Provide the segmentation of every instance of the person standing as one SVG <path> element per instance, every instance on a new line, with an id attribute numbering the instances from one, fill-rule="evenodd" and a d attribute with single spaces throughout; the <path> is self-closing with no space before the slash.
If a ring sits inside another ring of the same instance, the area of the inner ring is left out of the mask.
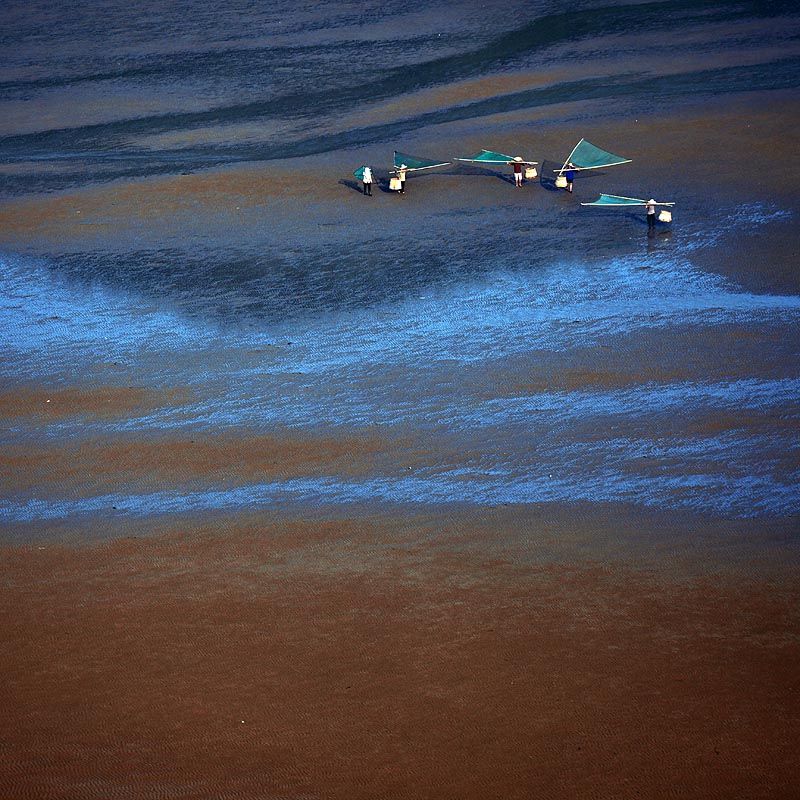
<path id="1" fill-rule="evenodd" d="M 655 200 L 651 198 L 645 205 L 647 213 L 647 219 L 648 229 L 654 229 L 656 220 L 656 207 L 657 205 Z"/>
<path id="2" fill-rule="evenodd" d="M 515 182 L 515 187 L 521 187 L 523 182 L 523 171 L 524 165 L 520 156 L 514 158 L 513 166 L 513 170 Z"/>
<path id="3" fill-rule="evenodd" d="M 405 190 L 406 175 L 407 167 L 405 164 L 401 164 L 397 172 L 397 176 L 400 182 L 399 194 L 404 194 Z"/>
<path id="4" fill-rule="evenodd" d="M 570 162 L 567 169 L 565 177 L 566 177 L 567 185 L 566 189 L 569 193 L 573 193 L 573 183 L 575 174 L 575 170 L 574 165 Z"/>
<path id="5" fill-rule="evenodd" d="M 362 175 L 362 179 L 364 188 L 364 194 L 372 197 L 372 189 L 373 177 L 371 169 L 369 166 L 364 166 Z"/>

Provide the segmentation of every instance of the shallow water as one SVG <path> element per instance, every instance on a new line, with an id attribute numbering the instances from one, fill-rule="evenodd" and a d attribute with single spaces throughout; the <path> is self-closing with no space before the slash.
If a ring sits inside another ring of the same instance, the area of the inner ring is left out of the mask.
<path id="1" fill-rule="evenodd" d="M 795 42 L 800 24 L 794 2 L 728 4 L 714 0 L 640 4 L 580 2 L 565 12 L 562 5 L 548 0 L 504 3 L 503 12 L 487 14 L 484 4 L 463 0 L 459 3 L 293 3 L 277 0 L 261 5 L 192 0 L 131 6 L 118 0 L 62 6 L 25 2 L 5 2 L 1 14 L 0 163 L 8 168 L 2 182 L 4 192 L 48 190 L 115 178 L 170 173 L 233 162 L 298 157 L 372 143 L 382 143 L 434 125 L 579 100 L 606 99 L 621 111 L 656 107 L 676 96 L 797 87 L 800 59 Z M 451 100 L 374 123 L 369 116 L 376 104 L 400 100 L 421 91 L 451 87 Z M 542 86 L 462 98 L 457 88 L 472 79 L 529 73 L 543 75 Z"/>
<path id="2" fill-rule="evenodd" d="M 273 232 L 182 240 L 179 232 L 165 246 L 47 247 L 44 255 L 0 255 L 1 376 L 5 393 L 30 391 L 50 409 L 19 409 L 4 421 L 4 444 L 12 457 L 141 441 L 170 444 L 214 436 L 355 436 L 382 441 L 378 454 L 353 474 L 339 465 L 277 480 L 240 472 L 161 476 L 159 486 L 136 481 L 110 492 L 101 480 L 75 485 L 54 480 L 23 489 L 7 466 L 0 519 L 8 525 L 66 518 L 82 525 L 120 516 L 133 518 L 220 510 L 612 501 L 725 516 L 788 516 L 800 513 L 797 424 L 800 417 L 800 297 L 751 291 L 695 265 L 694 254 L 726 247 L 727 213 L 754 236 L 786 220 L 791 212 L 777 202 L 719 209 L 714 230 L 690 219 L 649 239 L 638 221 L 613 216 L 633 233 L 599 240 L 605 224 L 554 205 L 527 229 L 515 204 L 444 210 L 356 235 L 338 218 L 317 237 L 287 217 Z M 655 108 L 680 96 L 797 86 L 799 61 L 791 46 L 800 24 L 793 4 L 678 3 L 668 6 L 582 3 L 566 17 L 553 2 L 510 4 L 502 20 L 488 23 L 481 3 L 448 4 L 274 3 L 265 5 L 155 4 L 149 13 L 110 1 L 95 15 L 44 4 L 4 4 L 0 188 L 6 197 L 242 161 L 269 160 L 339 150 L 348 175 L 353 146 L 376 142 L 389 152 L 400 135 L 439 124 L 588 98 L 610 97 L 622 108 Z M 369 105 L 482 77 L 576 66 L 586 67 L 550 84 L 373 122 Z M 159 393 L 156 403 L 106 415 L 56 406 L 60 389 L 136 386 Z M 682 53 L 694 67 L 675 77 Z M 628 69 L 614 65 L 624 50 Z M 403 245 L 384 252 L 387 238 Z M 731 63 L 719 65 L 727 46 Z"/>
<path id="3" fill-rule="evenodd" d="M 41 417 L 17 418 L 6 428 L 6 443 L 17 451 L 41 443 L 111 441 L 123 435 L 177 441 L 227 433 L 233 437 L 285 431 L 306 435 L 354 434 L 426 440 L 412 474 L 404 473 L 403 459 L 379 461 L 360 478 L 337 474 L 224 486 L 215 480 L 124 494 L 12 493 L 1 514 L 9 522 L 78 515 L 105 509 L 132 515 L 309 504 L 537 503 L 568 500 L 619 501 L 732 515 L 790 515 L 800 512 L 797 423 L 800 413 L 800 374 L 785 365 L 797 362 L 800 297 L 752 294 L 696 269 L 675 252 L 646 259 L 639 254 L 586 265 L 579 262 L 554 264 L 552 270 L 503 269 L 367 308 L 330 310 L 288 321 L 236 327 L 216 325 L 215 318 L 163 308 L 133 292 L 76 284 L 44 263 L 4 261 L 2 320 L 7 333 L 4 378 L 18 384 L 57 388 L 72 384 L 145 386 L 166 391 L 179 387 L 185 400 L 115 420 L 65 413 L 43 425 Z M 761 352 L 762 340 L 783 343 L 780 355 Z M 206 287 L 201 291 L 237 292 L 237 283 Z M 658 353 L 657 367 L 644 360 Z"/>

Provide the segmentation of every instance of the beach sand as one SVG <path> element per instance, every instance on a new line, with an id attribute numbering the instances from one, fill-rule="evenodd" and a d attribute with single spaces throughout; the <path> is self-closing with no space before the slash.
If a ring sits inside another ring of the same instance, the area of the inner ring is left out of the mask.
<path id="1" fill-rule="evenodd" d="M 73 250 L 116 253 L 132 246 L 162 248 L 179 243 L 200 249 L 233 244 L 291 249 L 321 236 L 337 243 L 376 237 L 381 230 L 387 242 L 419 228 L 419 221 L 434 213 L 479 211 L 488 206 L 516 204 L 524 214 L 508 236 L 531 231 L 532 242 L 518 245 L 542 250 L 544 256 L 556 254 L 564 247 L 564 234 L 586 238 L 588 258 L 607 241 L 596 242 L 599 229 L 610 238 L 624 226 L 598 225 L 592 210 L 583 210 L 578 223 L 568 217 L 575 212 L 574 201 L 561 192 L 535 190 L 536 182 L 517 196 L 509 194 L 510 171 L 500 168 L 496 173 L 457 166 L 411 179 L 407 198 L 377 187 L 373 199 L 363 198 L 358 183 L 346 168 L 351 163 L 385 161 L 384 148 L 366 148 L 264 164 L 256 163 L 191 174 L 113 182 L 65 192 L 5 200 L 0 207 L 0 242 L 20 253 L 59 254 Z M 720 225 L 720 210 L 760 202 L 777 202 L 795 210 L 798 170 L 793 157 L 793 140 L 784 133 L 800 111 L 795 94 L 775 91 L 684 103 L 672 112 L 621 116 L 603 103 L 564 104 L 533 114 L 499 115 L 481 120 L 481 129 L 489 130 L 498 147 L 519 150 L 547 165 L 539 170 L 561 166 L 565 144 L 583 136 L 629 154 L 634 163 L 583 178 L 581 201 L 593 200 L 610 186 L 678 202 L 676 218 L 706 219 L 711 230 Z M 776 243 L 755 242 L 762 248 L 757 263 L 738 257 L 739 246 L 748 244 L 747 238 L 713 253 L 715 267 L 750 285 L 761 282 L 761 288 L 798 289 L 797 245 L 789 225 L 778 227 Z M 439 131 L 426 131 L 423 148 L 446 159 L 479 151 L 488 134 L 476 134 L 474 123 L 454 123 Z M 719 233 L 736 238 L 735 226 L 727 225 Z"/>
<path id="2" fill-rule="evenodd" d="M 790 525 L 775 525 L 773 554 L 749 544 L 745 525 L 710 525 L 703 545 L 693 539 L 702 520 L 616 509 L 511 509 L 404 519 L 376 518 L 266 523 L 262 518 L 219 518 L 89 545 L 51 544 L 4 549 L 3 607 L 5 704 L 2 781 L 7 797 L 396 797 L 790 797 L 796 784 L 798 612 L 797 572 L 780 563 L 781 541 L 791 536 Z M 741 566 L 757 550 L 761 558 Z"/>
<path id="3" fill-rule="evenodd" d="M 611 504 L 344 510 L 332 505 L 301 513 L 198 513 L 195 518 L 106 516 L 89 531 L 74 519 L 14 524 L 5 531 L 0 605 L 2 692 L 0 793 L 9 798 L 410 798 L 790 798 L 798 785 L 800 621 L 795 519 L 732 519 Z M 399 218 L 397 196 L 378 191 L 372 202 L 357 193 L 340 153 L 265 166 L 256 164 L 198 174 L 120 182 L 46 196 L 6 199 L 0 208 L 0 236 L 5 247 L 29 255 L 170 245 L 171 241 L 271 243 L 277 219 L 283 236 L 298 243 L 326 224 L 340 245 L 365 225 L 401 233 L 421 224 L 431 212 L 502 202 L 520 205 L 545 259 L 563 245 L 564 196 L 536 186 L 514 198 L 508 182 L 482 177 L 480 198 L 468 171 L 413 182 Z M 779 201 L 795 211 L 798 170 L 788 136 L 800 111 L 796 98 L 779 95 L 721 99 L 619 123 L 609 110 L 553 108 L 534 125 L 504 121 L 509 141 L 555 160 L 574 131 L 637 157 L 636 181 L 647 194 L 664 186 L 686 198 L 674 215 L 704 215 L 713 228 L 717 209 L 743 198 Z M 8 493 L 48 485 L 75 491 L 203 482 L 236 486 L 260 476 L 366 475 L 395 458 L 398 471 L 437 461 L 436 443 L 372 434 L 335 437 L 307 432 L 203 439 L 120 436 L 75 447 L 56 440 L 4 452 L 1 467 Z M 70 388 L 20 385 L 0 393 L 4 419 L 119 418 L 188 399 L 181 388 L 80 384 Z M 768 243 L 727 229 L 728 242 L 708 255 L 705 267 L 756 291 L 798 292 L 797 237 L 790 221 L 774 223 Z M 633 364 L 555 366 L 527 378 L 544 386 L 614 385 L 660 377 L 645 354 Z M 455 124 L 434 139 L 436 153 L 476 150 Z M 598 228 L 571 222 L 576 242 L 590 241 Z M 730 430 L 747 423 L 732 417 L 706 421 Z M 508 374 L 493 387 L 498 394 L 520 377 Z M 616 231 L 605 243 L 612 251 L 627 234 Z M 736 339 L 746 360 L 751 336 Z"/>

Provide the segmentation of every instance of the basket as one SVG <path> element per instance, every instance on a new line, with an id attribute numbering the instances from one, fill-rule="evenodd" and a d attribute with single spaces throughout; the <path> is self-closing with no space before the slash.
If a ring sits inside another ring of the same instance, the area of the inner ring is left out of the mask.
<path id="1" fill-rule="evenodd" d="M 536 178 L 538 174 L 535 167 L 529 167 L 525 169 L 525 178 L 529 180 Z"/>
<path id="2" fill-rule="evenodd" d="M 563 175 L 558 175 L 555 180 L 555 184 L 556 188 L 566 188 L 567 184 L 567 178 Z"/>
<path id="3" fill-rule="evenodd" d="M 662 209 L 659 214 L 658 219 L 662 222 L 672 222 L 672 213 L 666 209 Z"/>
<path id="4" fill-rule="evenodd" d="M 402 188 L 402 184 L 400 178 L 396 177 L 391 177 L 389 183 L 389 188 L 394 191 L 398 191 Z"/>

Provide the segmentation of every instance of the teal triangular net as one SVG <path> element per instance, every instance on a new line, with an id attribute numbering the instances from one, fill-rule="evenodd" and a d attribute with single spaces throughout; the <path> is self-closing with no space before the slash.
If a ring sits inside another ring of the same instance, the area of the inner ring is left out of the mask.
<path id="1" fill-rule="evenodd" d="M 632 160 L 609 152 L 597 147 L 586 140 L 582 140 L 576 147 L 569 159 L 575 166 L 586 169 L 591 168 L 595 168 L 617 164 L 626 163 Z"/>

